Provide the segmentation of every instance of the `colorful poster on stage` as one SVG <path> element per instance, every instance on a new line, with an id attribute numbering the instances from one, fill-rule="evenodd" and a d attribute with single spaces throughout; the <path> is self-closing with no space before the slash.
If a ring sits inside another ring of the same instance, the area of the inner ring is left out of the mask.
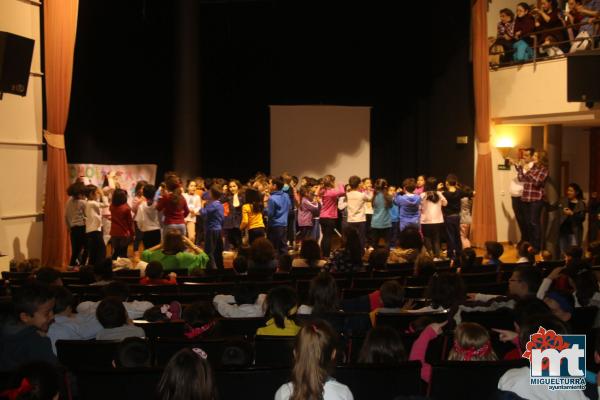
<path id="1" fill-rule="evenodd" d="M 155 183 L 157 166 L 152 164 L 132 165 L 111 165 L 89 164 L 68 164 L 69 176 L 71 182 L 75 181 L 77 177 L 81 178 L 85 184 L 92 184 L 101 187 L 105 186 L 105 181 L 112 189 L 117 187 L 127 190 L 130 200 L 135 193 L 135 186 L 138 181 L 143 180 L 153 184 Z"/>

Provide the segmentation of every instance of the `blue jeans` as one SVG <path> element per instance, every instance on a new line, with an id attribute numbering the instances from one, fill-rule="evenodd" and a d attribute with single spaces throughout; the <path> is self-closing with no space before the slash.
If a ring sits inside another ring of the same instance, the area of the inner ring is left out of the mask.
<path id="1" fill-rule="evenodd" d="M 273 245 L 276 251 L 278 256 L 282 255 L 287 254 L 288 249 L 287 242 L 287 226 L 270 226 L 268 229 L 267 237 Z"/>
<path id="2" fill-rule="evenodd" d="M 222 254 L 223 250 L 223 245 L 222 234 L 221 230 L 207 230 L 205 233 L 205 246 L 204 250 L 209 257 L 208 269 L 223 269 L 223 258 Z"/>
<path id="3" fill-rule="evenodd" d="M 170 225 L 165 225 L 164 228 L 163 237 L 169 229 L 170 230 L 178 230 L 182 233 L 181 234 L 185 236 L 187 231 L 186 226 L 185 224 L 168 224 Z"/>
<path id="4" fill-rule="evenodd" d="M 513 61 L 525 61 L 530 60 L 533 56 L 533 50 L 525 40 L 520 40 L 513 44 L 515 51 L 513 54 Z"/>

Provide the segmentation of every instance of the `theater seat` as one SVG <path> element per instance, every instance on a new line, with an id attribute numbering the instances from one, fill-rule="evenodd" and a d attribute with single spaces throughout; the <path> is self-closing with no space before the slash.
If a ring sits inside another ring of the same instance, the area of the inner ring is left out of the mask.
<path id="1" fill-rule="evenodd" d="M 78 390 L 78 400 L 116 400 L 120 399 L 135 400 L 144 400 L 156 398 L 155 391 L 162 374 L 162 369 L 156 368 L 134 368 L 128 369 L 104 368 L 100 369 L 88 368 L 82 368 L 74 372 L 75 380 Z"/>
<path id="2" fill-rule="evenodd" d="M 276 392 L 282 384 L 289 382 L 291 370 L 289 367 L 281 367 L 277 368 L 269 367 L 252 367 L 254 368 L 241 369 L 219 370 L 216 373 L 216 379 L 219 392 L 219 400 L 258 399 L 273 399 Z"/>
<path id="3" fill-rule="evenodd" d="M 120 341 L 72 340 L 56 340 L 57 355 L 60 363 L 72 371 L 84 368 L 113 368 L 112 362 L 116 357 L 116 351 Z"/>
<path id="4" fill-rule="evenodd" d="M 266 318 L 262 317 L 255 317 L 251 318 L 223 318 L 219 320 L 222 336 L 254 336 L 258 328 L 265 326 Z"/>
<path id="5" fill-rule="evenodd" d="M 134 325 L 141 327 L 145 331 L 146 337 L 152 339 L 160 337 L 179 338 L 183 338 L 184 336 L 185 323 L 182 321 L 158 322 L 145 322 L 136 320 Z"/>
<path id="6" fill-rule="evenodd" d="M 428 317 L 432 318 L 434 322 L 442 322 L 448 319 L 448 313 L 444 311 L 440 312 L 426 313 L 410 313 L 406 312 L 398 313 L 378 313 L 376 317 L 376 325 L 384 325 L 392 327 L 404 333 L 408 328 L 410 323 L 415 320 L 422 317 Z"/>
<path id="7" fill-rule="evenodd" d="M 433 400 L 442 399 L 481 400 L 490 399 L 497 391 L 497 385 L 500 378 L 507 370 L 528 365 L 529 361 L 524 359 L 523 360 L 509 361 L 470 362 L 462 361 L 446 361 L 432 364 L 432 378 L 428 393 Z"/>
<path id="8" fill-rule="evenodd" d="M 222 357 L 227 341 L 221 338 L 217 339 L 192 340 L 169 338 L 159 338 L 154 341 L 154 347 L 155 361 L 157 366 L 164 367 L 175 353 L 184 348 L 200 348 L 206 352 L 208 356 L 208 359 L 214 367 L 220 366 Z"/>
<path id="9" fill-rule="evenodd" d="M 293 351 L 296 340 L 296 337 L 273 336 L 259 335 L 254 338 L 255 360 L 255 364 L 258 366 L 291 366 L 293 363 Z"/>
<path id="10" fill-rule="evenodd" d="M 346 365 L 337 367 L 334 376 L 340 382 L 348 386 L 353 394 L 353 397 L 358 400 L 365 399 L 392 399 L 399 396 L 419 395 L 423 393 L 422 383 L 420 376 L 421 364 L 417 361 L 410 361 L 394 366 L 383 365 L 381 366 L 375 365 Z"/>

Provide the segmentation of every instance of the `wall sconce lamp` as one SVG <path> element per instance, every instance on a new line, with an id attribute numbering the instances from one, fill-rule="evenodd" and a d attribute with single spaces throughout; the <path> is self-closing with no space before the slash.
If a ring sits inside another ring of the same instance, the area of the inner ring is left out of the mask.
<path id="1" fill-rule="evenodd" d="M 512 138 L 507 137 L 503 137 L 498 139 L 496 143 L 496 147 L 500 152 L 504 160 L 504 164 L 498 166 L 499 169 L 506 170 L 510 170 L 510 160 L 509 158 L 511 150 L 514 148 L 514 142 Z"/>

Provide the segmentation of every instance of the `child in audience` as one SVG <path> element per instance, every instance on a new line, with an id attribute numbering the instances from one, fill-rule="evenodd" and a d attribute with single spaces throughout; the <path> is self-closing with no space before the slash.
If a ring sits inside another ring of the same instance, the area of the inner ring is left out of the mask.
<path id="1" fill-rule="evenodd" d="M 371 202 L 373 198 L 373 195 L 372 191 L 361 191 L 361 179 L 355 175 L 349 178 L 349 189 L 346 194 L 347 204 L 347 221 L 348 225 L 356 228 L 359 234 L 360 241 L 363 248 L 366 246 L 366 228 L 367 220 L 366 213 L 367 207 L 372 209 Z"/>
<path id="2" fill-rule="evenodd" d="M 65 218 L 67 226 L 70 232 L 71 252 L 71 257 L 69 263 L 70 266 L 84 265 L 87 259 L 86 248 L 85 250 L 86 239 L 85 235 L 86 231 L 85 226 L 85 186 L 82 182 L 78 181 L 70 185 L 67 190 L 69 197 L 65 206 Z"/>
<path id="3" fill-rule="evenodd" d="M 114 368 L 143 368 L 151 366 L 152 354 L 149 343 L 144 339 L 136 337 L 130 337 L 125 339 L 117 345 L 116 357 L 113 361 Z"/>
<path id="4" fill-rule="evenodd" d="M 266 236 L 265 227 L 263 216 L 264 205 L 261 194 L 256 189 L 248 188 L 245 193 L 245 199 L 246 203 L 242 206 L 242 218 L 240 228 L 242 231 L 247 230 L 248 236 L 248 244 L 251 245 L 258 238 Z"/>
<path id="5" fill-rule="evenodd" d="M 63 287 L 55 287 L 53 290 L 55 299 L 54 314 L 54 322 L 49 327 L 47 335 L 50 339 L 52 344 L 52 350 L 56 355 L 56 348 L 55 344 L 57 340 L 85 340 L 94 339 L 102 327 L 94 314 L 88 314 L 84 313 L 78 314 L 74 313 L 72 306 L 74 302 L 73 296 L 67 288 Z"/>
<path id="6" fill-rule="evenodd" d="M 500 61 L 504 62 L 508 60 L 507 51 L 512 48 L 512 44 L 514 40 L 514 27 L 515 23 L 514 18 L 514 14 L 509 8 L 505 8 L 500 10 L 500 20 L 497 25 L 497 33 L 496 40 L 493 45 L 499 45 L 503 47 L 504 52 L 501 56 Z"/>
<path id="7" fill-rule="evenodd" d="M 535 28 L 535 20 L 530 13 L 530 6 L 525 1 L 517 4 L 516 12 L 517 16 L 515 20 L 514 29 L 514 37 L 516 41 L 513 45 L 514 52 L 513 55 L 513 60 L 519 62 L 530 60 L 533 56 L 532 42 L 531 35 Z"/>
<path id="8" fill-rule="evenodd" d="M 404 294 L 403 289 L 399 282 L 395 280 L 388 280 L 381 285 L 380 290 L 374 292 L 369 295 L 369 300 L 372 310 L 370 313 L 371 322 L 374 327 L 375 325 L 377 313 L 397 313 L 404 310 L 402 309 L 404 302 Z"/>
<path id="9" fill-rule="evenodd" d="M 417 225 L 413 225 L 411 224 L 406 227 L 400 232 L 399 237 L 398 247 L 391 249 L 389 254 L 388 263 L 394 264 L 395 263 L 407 263 L 414 262 L 419 255 L 421 254 L 423 246 L 423 241 Z"/>
<path id="10" fill-rule="evenodd" d="M 120 299 L 124 306 L 130 319 L 138 319 L 142 317 L 145 311 L 153 306 L 152 302 L 135 300 L 133 301 L 128 301 L 129 293 L 129 288 L 127 284 L 122 282 L 112 282 L 104 287 L 102 291 L 105 297 L 117 297 Z M 82 313 L 95 314 L 98 306 L 100 302 L 85 301 L 78 304 L 76 309 L 78 313 Z"/>
<path id="11" fill-rule="evenodd" d="M 321 250 L 319 246 L 317 241 L 313 239 L 304 239 L 301 243 L 300 252 L 299 257 L 293 260 L 292 265 L 294 267 L 320 268 L 324 266 L 326 262 L 322 259 L 321 254 Z"/>
<path id="12" fill-rule="evenodd" d="M 223 250 L 222 232 L 224 217 L 224 209 L 223 204 L 219 201 L 221 194 L 217 185 L 212 185 L 210 189 L 210 197 L 212 201 L 201 210 L 201 214 L 205 221 L 205 251 L 209 258 L 208 265 L 210 269 L 223 269 L 223 258 L 222 254 Z"/>
<path id="13" fill-rule="evenodd" d="M 183 309 L 182 317 L 186 324 L 184 335 L 189 339 L 200 339 L 219 336 L 220 332 L 220 328 L 214 306 L 209 302 L 204 302 L 200 301 L 189 305 Z"/>
<path id="14" fill-rule="evenodd" d="M 295 290 L 288 286 L 279 286 L 270 290 L 267 296 L 267 308 L 266 313 L 270 318 L 267 322 L 265 327 L 258 328 L 256 334 L 259 335 L 284 336 L 296 336 L 300 329 L 290 317 L 297 312 L 297 296 Z"/>
<path id="15" fill-rule="evenodd" d="M 424 283 L 422 284 L 427 284 L 432 275 L 435 273 L 435 263 L 432 257 L 427 254 L 420 254 L 415 261 L 414 265 L 413 274 L 413 278 L 418 278 Z"/>
<path id="16" fill-rule="evenodd" d="M 18 382 L 19 386 L 11 388 L 0 393 L 0 398 L 14 400 L 58 400 L 61 386 L 60 381 L 60 377 L 55 366 L 46 362 L 31 362 L 21 366 L 14 375 L 14 382 Z"/>
<path id="17" fill-rule="evenodd" d="M 406 310 L 409 312 L 431 312 L 454 309 L 465 302 L 466 298 L 466 294 L 465 285 L 460 275 L 446 272 L 442 273 L 437 273 L 432 276 L 425 292 L 425 297 L 431 300 L 430 305 L 419 309 L 411 310 Z"/>
<path id="18" fill-rule="evenodd" d="M 335 365 L 337 342 L 337 335 L 330 325 L 326 321 L 316 320 L 311 324 L 303 327 L 298 336 L 294 351 L 294 365 L 292 371 L 291 381 L 281 386 L 275 394 L 275 400 L 333 399 L 344 400 L 353 400 L 352 394 L 347 386 L 337 382 L 331 375 Z"/>
<path id="19" fill-rule="evenodd" d="M 87 200 L 85 204 L 85 226 L 87 250 L 88 256 L 89 256 L 88 263 L 94 265 L 98 262 L 106 257 L 106 248 L 102 234 L 102 219 L 101 208 L 105 208 L 109 205 L 102 202 L 102 193 L 99 188 L 94 185 L 88 185 L 86 188 L 86 194 Z"/>
<path id="20" fill-rule="evenodd" d="M 134 236 L 135 229 L 134 226 L 131 209 L 127 203 L 127 191 L 120 189 L 115 189 L 110 207 L 111 219 L 111 228 L 110 233 L 111 237 L 110 241 L 113 250 L 112 259 L 115 260 L 120 257 L 126 259 L 128 246 Z"/>
<path id="21" fill-rule="evenodd" d="M 145 337 L 145 333 L 143 329 L 136 326 L 129 320 L 127 312 L 120 299 L 115 297 L 108 297 L 100 302 L 96 311 L 96 316 L 103 328 L 96 335 L 96 340 L 121 340 L 128 337 Z"/>
<path id="22" fill-rule="evenodd" d="M 166 322 L 180 320 L 181 318 L 181 304 L 177 301 L 172 301 L 168 304 L 156 305 L 146 310 L 143 315 L 142 319 L 149 322 Z"/>
<path id="23" fill-rule="evenodd" d="M 166 366 L 157 388 L 157 399 L 162 400 L 178 400 L 182 399 L 205 400 L 215 400 L 217 399 L 215 378 L 210 364 L 208 361 L 208 355 L 200 348 L 185 348 L 175 353 Z"/>
<path id="24" fill-rule="evenodd" d="M 199 215 L 201 207 L 201 200 L 200 196 L 196 192 L 197 186 L 195 180 L 189 180 L 187 186 L 187 192 L 183 193 L 183 196 L 186 202 L 188 207 L 189 213 L 184 219 L 186 227 L 187 236 L 192 242 L 196 243 L 196 228 L 197 216 Z"/>
<path id="25" fill-rule="evenodd" d="M 525 241 L 518 245 L 518 253 L 519 259 L 518 257 L 517 263 L 521 263 L 528 264 L 533 266 L 535 263 L 535 259 L 534 248 L 529 242 Z"/>
<path id="26" fill-rule="evenodd" d="M 440 237 L 444 222 L 442 207 L 447 205 L 447 201 L 443 194 L 438 189 L 437 180 L 433 177 L 429 177 L 426 183 L 425 192 L 421 194 L 421 213 L 420 217 L 421 221 L 421 228 L 423 232 L 425 246 L 428 252 L 433 256 L 436 261 L 440 259 Z"/>
<path id="27" fill-rule="evenodd" d="M 338 303 L 338 288 L 335 280 L 331 274 L 325 271 L 323 271 L 313 278 L 310 283 L 308 299 L 308 304 L 302 305 L 298 308 L 298 314 L 311 314 L 314 316 L 323 316 L 329 313 L 335 312 L 339 310 Z"/>
<path id="28" fill-rule="evenodd" d="M 470 247 L 463 249 L 460 260 L 460 273 L 482 272 L 481 267 L 478 263 L 477 257 L 476 253 L 474 249 Z"/>
<path id="29" fill-rule="evenodd" d="M 113 260 L 110 258 L 105 258 L 93 266 L 93 272 L 95 281 L 89 285 L 93 286 L 106 286 L 114 281 L 113 276 Z"/>
<path id="30" fill-rule="evenodd" d="M 50 286 L 63 286 L 63 283 L 61 277 L 60 271 L 54 268 L 50 267 L 43 267 L 38 269 L 35 273 L 35 280 L 39 283 Z"/>
<path id="31" fill-rule="evenodd" d="M 477 323 L 463 322 L 456 327 L 454 334 L 454 344 L 448 355 L 448 360 L 455 361 L 494 361 L 498 359 L 492 347 L 489 331 Z M 425 357 L 429 343 L 443 332 L 442 329 L 447 323 L 447 321 L 440 323 L 433 323 L 423 330 L 413 345 L 410 353 L 409 360 L 417 360 L 422 362 L 421 377 L 427 383 L 431 383 L 431 365 L 427 363 Z"/>
<path id="32" fill-rule="evenodd" d="M 161 229 L 159 213 L 155 206 L 154 198 L 156 191 L 156 189 L 154 185 L 149 184 L 144 186 L 143 191 L 144 200 L 140 204 L 134 219 L 139 229 L 142 233 L 142 241 L 145 249 L 149 249 L 161 243 Z"/>
<path id="33" fill-rule="evenodd" d="M 267 273 L 275 271 L 277 264 L 275 260 L 275 249 L 270 241 L 266 238 L 258 238 L 253 243 L 250 249 L 250 259 L 248 267 L 250 272 Z"/>
<path id="34" fill-rule="evenodd" d="M 400 335 L 397 330 L 387 326 L 378 326 L 371 329 L 368 333 L 359 354 L 358 362 L 365 364 L 385 364 L 390 365 L 402 363 L 407 360 L 407 355 L 402 342 Z"/>
<path id="35" fill-rule="evenodd" d="M 387 269 L 386 268 L 387 261 L 390 255 L 391 250 L 384 246 L 379 246 L 369 253 L 368 260 L 368 271 L 378 270 L 382 271 Z"/>
<path id="36" fill-rule="evenodd" d="M 542 250 L 540 253 L 540 255 L 542 259 L 542 261 L 548 262 L 553 260 L 553 257 L 551 252 L 547 250 Z"/>
<path id="37" fill-rule="evenodd" d="M 57 360 L 52 350 L 51 340 L 46 335 L 54 319 L 53 311 L 55 302 L 51 289 L 38 283 L 28 283 L 19 289 L 13 297 L 13 314 L 5 317 L 0 330 L 0 370 L 13 370 L 23 364 L 34 361 L 44 361 L 57 365 Z"/>
<path id="38" fill-rule="evenodd" d="M 176 277 L 177 277 L 176 273 L 172 272 L 168 274 L 169 279 L 163 279 L 163 267 L 161 263 L 157 261 L 152 261 L 147 264 L 145 271 L 145 276 L 140 279 L 140 285 L 176 285 L 177 283 Z"/>
<path id="39" fill-rule="evenodd" d="M 399 207 L 399 229 L 401 233 L 403 231 L 408 227 L 412 225 L 418 228 L 420 224 L 420 209 L 421 199 L 420 195 L 416 193 L 416 181 L 412 178 L 408 178 L 403 181 L 403 188 L 404 194 L 397 194 L 393 202 Z"/>
<path id="40" fill-rule="evenodd" d="M 486 253 L 485 258 L 489 259 L 487 265 L 494 266 L 498 270 L 502 263 L 500 258 L 504 252 L 504 249 L 502 244 L 498 242 L 491 241 L 487 241 L 485 244 Z"/>
<path id="41" fill-rule="evenodd" d="M 239 318 L 260 317 L 264 317 L 264 306 L 266 295 L 258 292 L 257 288 L 254 285 L 248 284 L 237 286 L 233 295 L 217 294 L 213 300 L 213 305 L 220 315 L 227 318 Z"/>
<path id="42" fill-rule="evenodd" d="M 329 259 L 325 267 L 328 271 L 335 272 L 350 272 L 362 268 L 362 263 L 363 249 L 360 243 L 359 235 L 355 228 L 348 226 L 342 231 L 342 247 L 336 250 Z"/>
<path id="43" fill-rule="evenodd" d="M 248 264 L 249 264 L 248 260 L 248 256 L 244 255 L 240 255 L 238 254 L 233 261 L 233 269 L 238 276 L 247 276 L 248 274 Z"/>

